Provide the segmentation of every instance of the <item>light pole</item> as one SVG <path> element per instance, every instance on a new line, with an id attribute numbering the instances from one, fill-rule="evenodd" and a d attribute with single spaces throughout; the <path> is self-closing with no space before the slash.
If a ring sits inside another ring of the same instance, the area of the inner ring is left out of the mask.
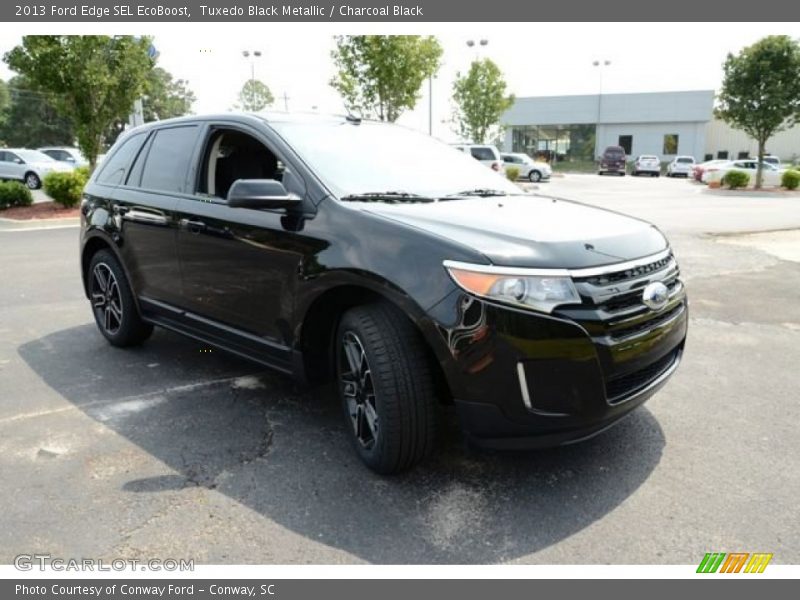
<path id="1" fill-rule="evenodd" d="M 602 60 L 594 60 L 592 64 L 595 67 L 599 69 L 599 83 L 596 126 L 595 141 L 595 155 L 597 155 L 599 151 L 599 135 L 601 119 L 603 84 L 603 75 L 605 68 L 611 65 L 611 61 L 606 59 Z"/>
<path id="2" fill-rule="evenodd" d="M 262 52 L 259 50 L 243 50 L 242 54 L 245 59 L 250 59 L 251 73 L 251 79 L 250 77 L 251 87 L 250 93 L 251 99 L 251 106 L 255 106 L 255 59 L 262 57 Z"/>

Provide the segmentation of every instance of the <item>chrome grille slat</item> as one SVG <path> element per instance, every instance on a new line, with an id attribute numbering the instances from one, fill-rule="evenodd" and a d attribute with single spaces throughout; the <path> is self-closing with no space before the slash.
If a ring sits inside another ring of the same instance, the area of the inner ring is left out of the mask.
<path id="1" fill-rule="evenodd" d="M 624 263 L 617 272 L 609 267 L 601 273 L 591 273 L 583 277 L 573 277 L 574 284 L 582 300 L 581 306 L 565 306 L 559 312 L 586 325 L 593 338 L 604 339 L 611 343 L 619 343 L 638 336 L 673 320 L 683 312 L 683 299 L 684 287 L 679 278 L 680 269 L 672 253 L 657 256 L 649 262 Z M 654 282 L 662 282 L 669 288 L 669 301 L 665 307 L 657 311 L 650 309 L 643 303 L 642 294 L 645 287 Z"/>

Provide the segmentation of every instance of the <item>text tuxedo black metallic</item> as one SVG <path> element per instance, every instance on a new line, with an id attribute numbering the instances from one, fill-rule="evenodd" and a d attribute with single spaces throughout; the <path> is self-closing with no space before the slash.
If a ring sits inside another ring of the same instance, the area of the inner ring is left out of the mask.
<path id="1" fill-rule="evenodd" d="M 476 443 L 501 449 L 566 444 L 598 433 L 647 399 L 663 385 L 680 361 L 687 329 L 687 302 L 677 264 L 663 235 L 653 226 L 636 219 L 573 202 L 526 193 L 470 157 L 431 138 L 400 127 L 350 117 L 223 115 L 162 121 L 135 129 L 121 137 L 87 184 L 82 204 L 81 267 L 85 289 L 101 332 L 117 347 L 143 342 L 157 324 L 311 382 L 336 380 L 353 445 L 364 462 L 378 472 L 391 473 L 410 467 L 432 452 L 438 403 L 455 403 L 467 436 Z"/>

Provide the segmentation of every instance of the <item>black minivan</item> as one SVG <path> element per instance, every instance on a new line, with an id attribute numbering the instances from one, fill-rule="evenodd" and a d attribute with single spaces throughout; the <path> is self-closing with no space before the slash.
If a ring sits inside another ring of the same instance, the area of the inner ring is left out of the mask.
<path id="1" fill-rule="evenodd" d="M 101 333 L 116 347 L 143 343 L 156 325 L 175 331 L 312 383 L 336 382 L 352 443 L 365 464 L 383 474 L 409 468 L 432 452 L 440 404 L 454 404 L 468 439 L 480 445 L 497 448 L 527 448 L 558 445 L 584 439 L 606 429 L 657 391 L 680 364 L 687 328 L 687 301 L 675 257 L 660 230 L 643 221 L 575 202 L 530 194 L 463 153 L 428 136 L 398 126 L 343 116 L 247 115 L 228 114 L 161 121 L 133 129 L 119 139 L 86 186 L 81 206 L 81 269 L 85 290 Z"/>

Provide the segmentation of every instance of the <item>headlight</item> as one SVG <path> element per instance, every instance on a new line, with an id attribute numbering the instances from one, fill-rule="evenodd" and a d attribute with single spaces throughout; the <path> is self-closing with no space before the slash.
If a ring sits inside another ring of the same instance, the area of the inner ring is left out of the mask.
<path id="1" fill-rule="evenodd" d="M 555 307 L 565 304 L 581 303 L 580 298 L 570 276 L 562 270 L 517 269 L 460 263 L 453 261 L 445 261 L 444 265 L 457 285 L 469 293 L 495 301 L 537 310 L 542 312 L 551 313 Z"/>

